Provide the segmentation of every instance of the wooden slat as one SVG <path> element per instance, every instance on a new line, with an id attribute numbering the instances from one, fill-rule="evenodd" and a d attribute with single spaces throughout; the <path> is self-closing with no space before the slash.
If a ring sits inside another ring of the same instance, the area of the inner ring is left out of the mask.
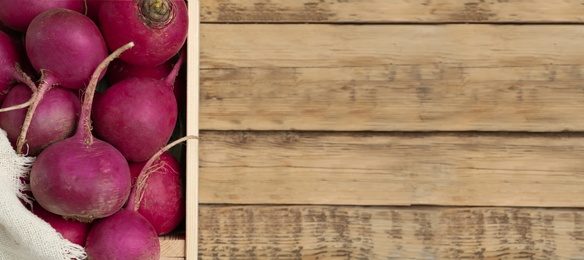
<path id="1" fill-rule="evenodd" d="M 498 134 L 469 133 L 336 133 L 299 132 L 203 132 L 200 146 L 200 203 L 253 204 L 319 204 L 352 205 L 433 205 L 578 207 L 584 206 L 584 159 L 584 136 L 573 134 Z"/>
<path id="2" fill-rule="evenodd" d="M 184 231 L 175 233 L 159 237 L 160 244 L 161 250 L 161 259 L 185 259 L 186 241 Z"/>
<path id="3" fill-rule="evenodd" d="M 199 56 L 200 28 L 199 30 L 200 5 L 199 0 L 188 0 L 189 21 L 188 36 L 186 45 L 187 51 L 187 99 L 186 106 L 187 116 L 186 135 L 199 135 L 199 113 Z M 198 194 L 199 176 L 198 171 L 199 169 L 198 140 L 187 140 L 186 159 L 186 237 L 183 247 L 183 253 L 186 259 L 196 259 L 198 254 Z"/>
<path id="4" fill-rule="evenodd" d="M 270 23 L 300 22 L 349 23 L 426 23 L 467 22 L 511 23 L 517 22 L 526 23 L 545 23 L 570 22 L 579 23 L 584 21 L 584 7 L 582 0 L 487 0 L 367 0 L 321 1 L 307 0 L 203 0 L 202 5 L 201 21 L 206 22 L 224 22 L 235 23 L 239 22 Z"/>
<path id="5" fill-rule="evenodd" d="M 199 259 L 582 259 L 584 255 L 584 214 L 583 210 L 563 209 L 498 208 L 391 208 L 304 206 L 278 207 L 250 206 L 200 206 L 200 232 Z"/>
<path id="6" fill-rule="evenodd" d="M 581 26 L 571 25 L 538 26 L 490 25 L 383 25 L 363 26 L 341 25 L 267 25 L 247 24 L 241 25 L 203 24 L 201 28 L 201 129 L 222 130 L 321 130 L 358 131 L 362 130 L 385 131 L 456 131 L 460 130 L 501 131 L 584 131 L 584 72 L 584 32 Z"/>

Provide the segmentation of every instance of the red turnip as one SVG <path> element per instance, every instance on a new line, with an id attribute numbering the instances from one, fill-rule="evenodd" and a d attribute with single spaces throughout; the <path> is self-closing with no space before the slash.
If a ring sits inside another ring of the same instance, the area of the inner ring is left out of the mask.
<path id="1" fill-rule="evenodd" d="M 37 89 L 33 81 L 20 69 L 20 65 L 22 62 L 21 52 L 13 39 L 3 31 L 0 31 L 0 98 L 4 99 L 9 89 L 14 86 L 14 82 L 21 82 L 27 84 L 30 88 Z M 13 108 L 17 109 L 28 106 L 28 103 L 22 106 Z"/>
<path id="2" fill-rule="evenodd" d="M 17 47 L 12 39 L 9 35 L 2 31 L 0 31 L 0 91 L 4 91 L 10 87 L 12 82 L 14 78 L 15 65 L 21 62 L 21 58 Z"/>
<path id="3" fill-rule="evenodd" d="M 66 219 L 59 215 L 54 214 L 48 211 L 41 207 L 38 203 L 34 203 L 31 209 L 32 212 L 40 218 L 44 220 L 48 223 L 58 232 L 66 239 L 72 242 L 81 246 L 85 246 L 86 237 L 89 232 L 91 225 L 90 223 L 81 222 L 74 220 Z"/>
<path id="4" fill-rule="evenodd" d="M 125 156 L 128 161 L 137 162 L 145 161 L 169 141 L 174 129 L 178 115 L 177 103 L 171 87 L 184 59 L 183 54 L 173 69 L 164 81 L 143 77 L 128 78 L 108 88 L 96 102 L 94 106 L 94 118 L 96 135 L 115 146 Z"/>
<path id="5" fill-rule="evenodd" d="M 56 82 L 46 82 L 50 85 L 57 84 L 67 88 L 80 89 L 86 86 L 91 75 L 100 62 L 104 60 L 108 53 L 107 47 L 99 29 L 91 19 L 80 13 L 65 9 L 54 9 L 42 13 L 33 19 L 26 33 L 25 44 L 27 54 L 32 65 L 37 71 L 48 70 L 54 73 Z"/>
<path id="6" fill-rule="evenodd" d="M 148 77 L 158 79 L 164 79 L 171 73 L 173 66 L 171 62 L 169 61 L 163 63 L 152 67 L 138 66 L 127 63 L 120 59 L 117 59 L 112 62 L 108 68 L 106 76 L 109 84 L 112 85 L 128 78 L 135 77 Z M 183 65 L 172 87 L 179 107 L 185 107 L 186 101 L 186 72 Z"/>
<path id="7" fill-rule="evenodd" d="M 132 41 L 136 42 L 136 47 L 121 55 L 121 59 L 131 64 L 143 66 L 155 66 L 168 60 L 178 53 L 186 40 L 188 25 L 188 14 L 185 0 L 119 0 L 117 1 L 102 1 L 99 12 L 99 24 L 109 49 L 115 49 L 127 42 Z"/>
<path id="8" fill-rule="evenodd" d="M 114 215 L 98 221 L 92 228 L 87 238 L 86 249 L 89 259 L 158 259 L 160 255 L 160 246 L 157 232 L 150 221 L 136 211 L 141 207 L 145 194 L 148 189 L 147 185 L 152 185 L 146 182 L 149 179 L 156 161 L 160 159 L 160 156 L 173 146 L 188 139 L 196 139 L 196 136 L 186 136 L 171 143 L 162 148 L 149 159 L 145 164 L 138 177 L 137 183 L 132 189 L 131 195 L 125 208 Z M 168 208 L 162 207 L 161 211 Z M 158 191 L 162 193 L 165 191 Z"/>
<path id="9" fill-rule="evenodd" d="M 33 88 L 32 101 L 22 126 L 22 130 L 17 143 L 17 151 L 21 151 L 27 137 L 27 131 L 39 104 L 48 90 L 54 85 L 75 89 L 83 88 L 98 65 L 107 55 L 107 49 L 98 27 L 87 17 L 80 13 L 66 9 L 53 9 L 40 14 L 31 22 L 26 34 L 25 45 L 29 59 L 33 67 L 41 73 L 41 80 L 38 89 Z M 103 71 L 98 79 L 102 77 Z"/>
<path id="10" fill-rule="evenodd" d="M 81 13 L 85 11 L 84 0 L 0 0 L 0 20 L 7 26 L 13 29 L 21 32 L 25 32 L 30 23 L 36 16 L 45 11 L 60 8 L 70 9 Z"/>
<path id="11" fill-rule="evenodd" d="M 37 111 L 28 128 L 26 139 L 28 144 L 26 151 L 16 150 L 35 157 L 42 149 L 55 142 L 71 136 L 74 132 L 80 107 L 79 97 L 70 90 L 58 87 L 54 87 L 47 92 L 42 100 L 37 107 Z M 4 129 L 7 133 L 7 137 L 15 149 L 17 149 L 17 141 L 28 110 L 23 108 L 23 109 L 0 113 L 0 128 Z M 27 101 L 31 98 L 33 92 L 27 85 L 19 84 L 11 89 L 2 105 L 2 108 L 9 107 L 23 103 Z"/>
<path id="12" fill-rule="evenodd" d="M 136 184 L 136 193 L 141 195 L 136 196 L 137 201 L 134 202 L 135 209 L 151 223 L 155 229 L 158 235 L 167 234 L 176 228 L 182 221 L 185 215 L 185 203 L 183 177 L 184 173 L 177 159 L 168 152 L 164 152 L 153 163 L 148 169 L 144 169 L 145 172 Z M 144 168 L 144 163 L 132 163 L 141 168 L 140 171 Z"/>
<path id="13" fill-rule="evenodd" d="M 97 221 L 91 229 L 87 237 L 85 248 L 87 253 L 88 259 L 93 260 L 128 259 L 155 260 L 160 259 L 160 242 L 155 230 L 149 222 L 137 212 L 128 209 L 124 209 L 111 216 Z"/>
<path id="14" fill-rule="evenodd" d="M 96 86 L 100 75 L 112 59 L 116 57 L 125 50 L 132 47 L 134 43 L 129 43 L 116 51 L 100 64 L 93 74 L 89 85 L 85 94 L 76 133 L 71 137 L 52 144 L 40 153 L 33 164 L 30 174 L 30 187 L 35 198 L 42 207 L 51 212 L 65 217 L 87 222 L 112 215 L 121 209 L 128 198 L 131 186 L 130 173 L 128 163 L 120 152 L 108 143 L 93 137 L 91 130 L 91 108 Z"/>

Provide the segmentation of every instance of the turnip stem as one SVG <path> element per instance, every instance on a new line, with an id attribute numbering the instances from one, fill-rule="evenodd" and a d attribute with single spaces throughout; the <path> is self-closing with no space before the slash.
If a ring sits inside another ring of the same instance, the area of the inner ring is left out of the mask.
<path id="1" fill-rule="evenodd" d="M 137 211 L 139 207 L 139 204 L 143 195 L 143 190 L 144 186 L 149 174 L 150 174 L 149 170 L 152 166 L 156 160 L 158 160 L 163 153 L 167 151 L 171 148 L 180 143 L 192 139 L 198 139 L 198 136 L 193 135 L 189 135 L 178 139 L 168 144 L 162 148 L 151 157 L 146 163 L 137 177 L 135 185 L 132 188 L 126 208 L 133 209 L 131 210 Z M 135 195 L 138 194 L 138 197 Z"/>
<path id="2" fill-rule="evenodd" d="M 31 123 L 34 115 L 38 106 L 43 99 L 45 94 L 56 84 L 56 80 L 53 73 L 46 70 L 41 70 L 41 79 L 38 88 L 34 87 L 32 95 L 29 101 L 30 103 L 29 107 L 22 125 L 20 134 L 17 140 L 16 151 L 18 154 L 22 154 L 22 149 L 26 141 L 26 137 Z"/>
<path id="3" fill-rule="evenodd" d="M 37 88 L 35 84 L 29 76 L 20 68 L 19 64 L 15 64 L 15 70 L 13 74 L 12 78 L 18 82 L 22 83 L 26 85 L 30 88 L 33 93 L 33 94 L 37 92 Z M 0 113 L 2 112 L 6 112 L 21 109 L 29 106 L 33 101 L 33 95 L 27 102 L 9 107 L 3 108 L 0 109 Z"/>
<path id="4" fill-rule="evenodd" d="M 28 107 L 32 102 L 32 98 L 30 99 L 24 103 L 19 104 L 14 106 L 4 108 L 0 108 L 0 113 L 2 112 L 6 112 L 20 109 Z"/>
<path id="5" fill-rule="evenodd" d="M 26 85 L 30 88 L 33 92 L 37 90 L 37 87 L 33 81 L 22 69 L 20 65 L 21 64 L 16 63 L 15 66 L 15 70 L 13 74 L 13 79 Z"/>
<path id="6" fill-rule="evenodd" d="M 183 48 L 180 53 L 179 59 L 177 61 L 174 65 L 171 71 L 167 77 L 166 76 L 165 83 L 169 86 L 173 86 L 173 85 L 178 74 L 184 62 L 184 60 L 186 56 L 186 52 Z"/>
<path id="7" fill-rule="evenodd" d="M 93 136 L 91 133 L 92 128 L 91 123 L 91 112 L 93 100 L 98 81 L 100 80 L 100 76 L 114 59 L 118 58 L 123 52 L 131 48 L 135 45 L 133 42 L 129 42 L 116 50 L 103 60 L 94 71 L 91 77 L 87 88 L 85 93 L 82 107 L 77 130 L 77 134 L 82 133 L 84 136 L 85 143 L 90 146 L 93 142 Z"/>

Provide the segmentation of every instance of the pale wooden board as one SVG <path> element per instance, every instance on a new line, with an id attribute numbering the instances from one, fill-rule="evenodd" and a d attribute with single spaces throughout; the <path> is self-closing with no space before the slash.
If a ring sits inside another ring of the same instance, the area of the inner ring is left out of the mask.
<path id="1" fill-rule="evenodd" d="M 331 0 L 316 1 L 312 0 L 203 0 L 201 8 L 201 22 L 224 22 L 235 23 L 239 22 L 270 23 L 301 22 L 340 23 L 425 23 L 470 22 L 507 23 L 519 22 L 526 23 L 554 23 L 563 22 L 580 23 L 584 21 L 584 7 L 582 0 L 489 0 L 485 1 L 481 0 L 345 0 L 341 1 Z"/>
<path id="2" fill-rule="evenodd" d="M 160 236 L 159 238 L 161 250 L 161 259 L 185 259 L 185 254 L 186 243 L 185 236 L 184 232 L 177 232 L 168 235 Z"/>
<path id="3" fill-rule="evenodd" d="M 288 132 L 232 132 L 206 131 L 201 134 L 200 153 L 199 203 L 254 204 L 322 204 L 349 205 L 436 205 L 578 207 L 584 206 L 584 159 L 584 135 L 580 134 L 428 133 L 348 133 Z"/>
<path id="4" fill-rule="evenodd" d="M 199 17 L 200 4 L 198 0 L 189 0 L 188 4 L 189 12 L 189 22 L 187 46 L 187 119 L 186 134 L 198 136 L 199 132 L 199 45 L 200 32 L 199 25 Z M 196 259 L 198 254 L 198 171 L 199 167 L 198 140 L 187 140 L 186 159 L 186 241 L 175 245 L 180 249 L 182 247 L 184 256 L 188 259 Z"/>
<path id="5" fill-rule="evenodd" d="M 563 209 L 513 208 L 433 208 L 429 207 L 409 208 L 347 207 L 313 206 L 268 207 L 264 206 L 204 206 L 200 206 L 200 259 L 580 259 L 584 258 L 584 214 L 583 210 Z"/>
<path id="6" fill-rule="evenodd" d="M 361 26 L 346 25 L 258 24 L 202 24 L 201 29 L 201 93 L 200 128 L 215 130 L 260 130 L 407 131 L 460 130 L 501 131 L 580 131 L 584 130 L 584 31 L 581 25 L 383 25 Z"/>

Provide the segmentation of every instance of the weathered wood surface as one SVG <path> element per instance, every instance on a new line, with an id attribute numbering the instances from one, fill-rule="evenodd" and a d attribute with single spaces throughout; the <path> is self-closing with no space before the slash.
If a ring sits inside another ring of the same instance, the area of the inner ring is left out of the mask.
<path id="1" fill-rule="evenodd" d="M 186 128 L 186 135 L 199 135 L 199 95 L 200 91 L 199 86 L 199 68 L 200 10 L 200 4 L 198 0 L 188 2 L 189 17 L 188 36 L 186 45 L 187 67 L 187 72 L 186 109 L 187 113 Z M 193 259 L 197 258 L 198 240 L 198 230 L 197 226 L 198 210 L 198 171 L 199 167 L 198 162 L 198 140 L 187 140 L 186 157 L 187 159 L 185 163 L 186 169 L 186 175 L 185 179 L 186 187 L 186 194 L 185 198 L 186 204 L 185 228 L 186 234 L 186 243 L 182 244 L 183 250 L 183 256 L 188 259 Z"/>
<path id="2" fill-rule="evenodd" d="M 331 0 L 280 0 L 276 1 L 264 0 L 201 0 L 201 22 L 221 22 L 235 23 L 239 22 L 270 23 L 303 22 L 334 23 L 444 23 L 452 22 L 479 23 L 579 23 L 584 22 L 584 5 L 582 0 L 452 0 L 345 0 L 341 1 Z"/>
<path id="3" fill-rule="evenodd" d="M 446 133 L 368 133 L 268 132 L 206 131 L 201 134 L 200 152 L 199 203 L 238 204 L 317 204 L 354 205 L 426 205 L 580 207 L 584 206 L 584 159 L 584 134 L 564 134 Z"/>
<path id="4" fill-rule="evenodd" d="M 404 25 L 375 25 L 369 26 L 304 24 L 202 24 L 201 29 L 201 85 L 200 128 L 215 130 L 267 130 L 384 131 L 584 131 L 584 67 L 584 31 L 577 25 Z"/>
<path id="5" fill-rule="evenodd" d="M 584 259 L 584 211 L 569 209 L 506 208 L 435 208 L 431 207 L 403 208 L 304 206 L 276 207 L 262 206 L 200 206 L 199 231 L 200 236 L 199 259 Z"/>
<path id="6" fill-rule="evenodd" d="M 185 259 L 185 253 L 186 245 L 185 234 L 184 229 L 182 232 L 177 230 L 177 232 L 162 236 L 159 237 L 160 244 L 161 250 L 161 259 Z M 195 238 L 189 238 L 196 240 Z"/>

